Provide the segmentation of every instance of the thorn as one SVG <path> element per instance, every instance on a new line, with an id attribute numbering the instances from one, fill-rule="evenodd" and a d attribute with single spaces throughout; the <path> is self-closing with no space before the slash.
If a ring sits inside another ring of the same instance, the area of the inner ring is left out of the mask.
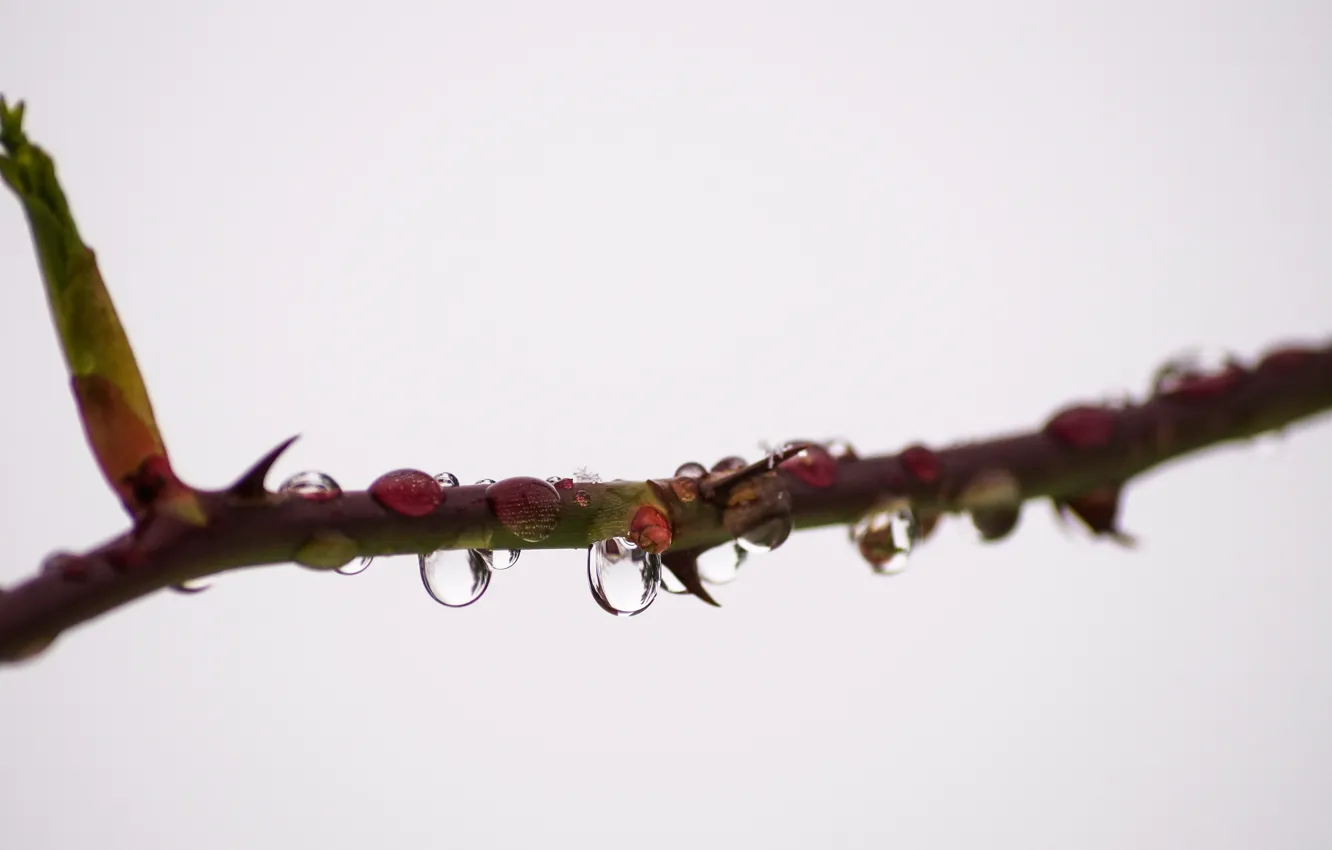
<path id="1" fill-rule="evenodd" d="M 268 452 L 235 482 L 227 490 L 228 494 L 241 499 L 258 499 L 266 495 L 265 480 L 267 475 L 271 468 L 281 455 L 299 438 L 299 434 L 287 439 Z"/>
<path id="2" fill-rule="evenodd" d="M 818 444 L 807 442 L 788 444 L 756 461 L 736 470 L 721 475 L 704 478 L 699 487 L 700 493 L 704 499 L 711 500 L 726 493 L 740 483 L 775 470 L 783 462 Z"/>
<path id="3" fill-rule="evenodd" d="M 696 596 L 706 603 L 715 607 L 721 607 L 719 603 L 709 594 L 700 577 L 697 562 L 697 552 L 686 552 L 668 551 L 662 555 L 663 566 L 671 571 L 691 594 Z"/>

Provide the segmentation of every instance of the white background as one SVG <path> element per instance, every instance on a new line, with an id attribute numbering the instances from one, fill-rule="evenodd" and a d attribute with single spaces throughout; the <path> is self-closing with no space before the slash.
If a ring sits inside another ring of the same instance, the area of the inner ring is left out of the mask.
<path id="1" fill-rule="evenodd" d="M 286 435 L 304 435 L 272 479 L 312 466 L 355 488 L 400 465 L 476 478 L 566 473 L 583 464 L 607 477 L 643 478 L 786 438 L 846 435 L 865 453 L 1033 427 L 1061 403 L 1144 386 L 1153 367 L 1182 346 L 1224 345 L 1249 358 L 1276 341 L 1326 339 L 1332 314 L 1332 65 L 1325 3 L 620 3 L 74 2 L 2 0 L 0 88 L 29 102 L 30 134 L 50 149 L 132 337 L 177 468 L 190 483 L 219 487 Z M 386 560 L 355 580 L 282 566 L 228 576 L 202 596 L 157 595 L 64 636 L 42 661 L 0 672 L 0 843 L 9 848 L 466 847 L 1325 847 L 1332 842 L 1328 510 L 1332 502 L 1332 424 L 1293 430 L 1271 456 L 1240 445 L 1161 471 L 1129 489 L 1123 521 L 1145 544 L 1135 554 L 1059 532 L 1046 505 L 1033 503 L 1014 539 L 983 547 L 965 522 L 947 523 L 899 579 L 873 578 L 837 529 L 801 534 L 720 592 L 722 611 L 672 596 L 631 621 L 608 618 L 588 597 L 581 552 L 529 553 L 471 609 L 444 610 L 421 592 L 413 559 Z M 18 204 L 0 201 L 0 389 L 4 399 L 1 582 L 19 581 L 53 548 L 91 546 L 127 525 L 86 450 Z"/>

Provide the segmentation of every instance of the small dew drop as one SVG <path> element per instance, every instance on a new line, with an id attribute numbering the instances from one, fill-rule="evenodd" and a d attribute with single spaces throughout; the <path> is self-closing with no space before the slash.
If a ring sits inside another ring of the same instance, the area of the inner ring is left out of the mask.
<path id="1" fill-rule="evenodd" d="M 335 569 L 338 574 L 348 576 L 357 575 L 365 571 L 374 560 L 373 556 L 366 556 L 357 561 L 353 561 Z"/>
<path id="2" fill-rule="evenodd" d="M 442 487 L 454 487 L 459 486 L 459 479 L 451 473 L 447 472 L 442 472 L 434 476 L 435 481 Z"/>
<path id="3" fill-rule="evenodd" d="M 591 497 L 587 490 L 579 489 L 575 494 L 575 502 L 581 507 L 587 507 L 591 501 Z"/>
<path id="4" fill-rule="evenodd" d="M 1180 352 L 1162 364 L 1152 376 L 1152 395 L 1157 396 L 1170 396 L 1176 394 L 1210 394 L 1226 387 L 1240 371 L 1239 361 L 1234 354 L 1222 348 L 1197 348 Z"/>
<path id="5" fill-rule="evenodd" d="M 742 457 L 736 456 L 729 456 L 715 463 L 710 472 L 717 473 L 729 472 L 741 469 L 747 465 L 746 461 Z"/>
<path id="6" fill-rule="evenodd" d="M 918 526 L 916 518 L 908 502 L 904 500 L 894 500 L 867 513 L 852 529 L 852 538 L 856 543 L 862 555 L 877 574 L 898 575 L 907 569 L 906 556 L 910 553 L 918 539 Z"/>
<path id="7" fill-rule="evenodd" d="M 603 609 L 616 616 L 633 616 L 647 609 L 654 600 L 662 581 L 661 555 L 647 553 L 622 538 L 613 538 L 595 543 L 588 550 L 588 580 L 594 598 Z"/>
<path id="8" fill-rule="evenodd" d="M 171 586 L 171 589 L 182 594 L 197 594 L 209 589 L 212 585 L 211 580 L 204 578 L 194 578 Z"/>
<path id="9" fill-rule="evenodd" d="M 702 464 L 695 462 L 686 462 L 676 469 L 673 477 L 682 477 L 694 479 L 698 479 L 703 477 L 707 474 L 707 470 Z"/>
<path id="10" fill-rule="evenodd" d="M 484 593 L 490 582 L 491 568 L 479 550 L 440 550 L 419 556 L 420 572 L 423 585 L 430 596 L 437 602 L 448 607 L 464 607 L 477 601 Z"/>
<path id="11" fill-rule="evenodd" d="M 852 445 L 845 439 L 838 438 L 830 440 L 826 443 L 826 451 L 835 459 L 839 461 L 850 461 L 857 460 L 858 456 Z"/>
<path id="12" fill-rule="evenodd" d="M 340 496 L 342 492 L 336 481 L 331 477 L 321 472 L 307 470 L 294 474 L 283 482 L 277 491 L 284 494 L 297 495 L 312 501 L 326 501 L 334 499 Z"/>
<path id="13" fill-rule="evenodd" d="M 499 571 L 507 570 L 518 562 L 522 550 L 501 550 L 497 553 L 488 549 L 471 550 L 478 554 L 492 570 Z"/>
<path id="14" fill-rule="evenodd" d="M 700 578 L 705 582 L 716 585 L 728 584 L 736 579 L 740 568 L 748 558 L 748 552 L 737 543 L 734 542 L 703 551 L 696 559 Z"/>

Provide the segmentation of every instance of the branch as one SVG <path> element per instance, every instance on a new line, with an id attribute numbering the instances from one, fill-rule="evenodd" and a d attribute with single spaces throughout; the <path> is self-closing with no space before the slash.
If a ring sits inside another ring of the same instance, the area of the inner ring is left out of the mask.
<path id="1" fill-rule="evenodd" d="M 1331 347 L 1273 349 L 1251 369 L 1234 362 L 1219 372 L 1183 374 L 1139 404 L 1069 406 L 1029 433 L 936 449 L 915 445 L 891 456 L 835 457 L 822 445 L 797 446 L 775 463 L 709 473 L 692 463 L 681 476 L 640 482 L 600 483 L 513 478 L 494 484 L 430 488 L 426 474 L 399 470 L 383 476 L 368 490 L 321 498 L 267 491 L 261 483 L 286 442 L 225 491 L 195 491 L 206 518 L 201 526 L 165 513 L 84 554 L 60 554 L 48 559 L 41 573 L 0 595 L 0 658 L 18 661 L 46 647 L 62 631 L 148 593 L 228 569 L 296 561 L 326 571 L 359 557 L 419 553 L 443 549 L 581 548 L 609 538 L 628 537 L 648 551 L 665 552 L 665 564 L 692 592 L 701 589 L 695 558 L 705 550 L 783 523 L 787 529 L 853 524 L 882 505 L 906 499 L 923 527 L 943 513 L 970 513 L 985 537 L 998 540 L 1014 528 L 1022 501 L 1045 497 L 1079 516 L 1094 533 L 1125 539 L 1115 524 L 1121 489 L 1129 479 L 1167 461 L 1226 441 L 1250 438 L 1332 409 L 1332 351 Z M 881 567 L 887 559 L 871 533 L 859 541 L 863 554 Z"/>
<path id="2" fill-rule="evenodd" d="M 81 240 L 49 157 L 23 135 L 21 105 L 11 109 L 0 98 L 0 175 L 24 205 L 88 438 L 104 474 L 134 519 L 133 528 L 89 552 L 53 554 L 33 578 L 0 593 L 0 660 L 16 661 L 35 656 L 65 630 L 155 591 L 231 569 L 292 562 L 327 572 L 361 557 L 457 550 L 599 547 L 606 563 L 620 562 L 629 548 L 645 582 L 634 612 L 611 606 L 591 576 L 598 602 L 614 613 L 635 613 L 652 600 L 662 563 L 687 591 L 712 604 L 698 556 L 721 545 L 746 550 L 777 548 L 797 528 L 850 524 L 859 551 L 877 571 L 892 571 L 892 561 L 927 536 L 943 513 L 969 513 L 985 540 L 1001 540 L 1017 526 L 1023 501 L 1043 497 L 1079 517 L 1094 533 L 1129 542 L 1115 522 L 1125 482 L 1156 465 L 1224 441 L 1247 438 L 1332 409 L 1332 348 L 1285 347 L 1271 351 L 1251 368 L 1234 361 L 1211 370 L 1171 365 L 1141 403 L 1079 405 L 1062 410 L 1031 433 L 938 449 L 915 445 L 893 455 L 863 458 L 823 445 L 796 441 L 754 463 L 728 457 L 709 469 L 688 463 L 670 477 L 640 482 L 590 482 L 519 477 L 467 486 L 416 470 L 395 470 L 380 477 L 365 492 L 343 492 L 322 475 L 294 480 L 274 494 L 264 485 L 269 470 L 292 440 L 279 444 L 226 490 L 202 491 L 178 481 L 169 464 L 141 376 L 90 249 Z M 491 563 L 477 555 L 467 559 L 473 574 L 488 577 Z"/>

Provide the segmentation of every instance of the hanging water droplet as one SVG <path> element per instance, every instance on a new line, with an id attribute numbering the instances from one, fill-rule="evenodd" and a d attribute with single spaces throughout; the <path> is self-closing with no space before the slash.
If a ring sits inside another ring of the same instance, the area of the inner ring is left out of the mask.
<path id="1" fill-rule="evenodd" d="M 700 578 L 707 583 L 718 585 L 727 584 L 734 581 L 748 556 L 748 552 L 737 543 L 733 542 L 701 552 L 697 559 L 697 564 Z"/>
<path id="2" fill-rule="evenodd" d="M 670 594 L 678 595 L 683 594 L 688 594 L 689 592 L 685 586 L 675 575 L 669 568 L 663 566 L 661 570 L 661 589 Z"/>
<path id="3" fill-rule="evenodd" d="M 308 470 L 294 474 L 283 482 L 279 488 L 279 493 L 297 495 L 312 501 L 326 501 L 339 497 L 342 492 L 336 481 L 331 477 L 321 472 Z"/>
<path id="4" fill-rule="evenodd" d="M 451 473 L 447 472 L 442 472 L 434 476 L 435 481 L 443 487 L 454 487 L 459 486 L 459 479 Z"/>
<path id="5" fill-rule="evenodd" d="M 208 589 L 212 586 L 211 580 L 207 578 L 194 578 L 171 586 L 172 590 L 185 594 L 194 594 L 202 592 Z"/>
<path id="6" fill-rule="evenodd" d="M 790 515 L 770 518 L 747 532 L 736 540 L 736 545 L 746 552 L 760 554 L 769 552 L 780 546 L 790 535 L 793 526 Z"/>
<path id="7" fill-rule="evenodd" d="M 617 616 L 634 616 L 649 607 L 655 598 L 662 579 L 661 556 L 647 553 L 622 538 L 614 538 L 594 543 L 588 550 L 588 579 L 594 598 L 603 609 Z"/>
<path id="8" fill-rule="evenodd" d="M 357 561 L 353 561 L 340 567 L 335 570 L 338 574 L 349 576 L 356 575 L 364 572 L 373 561 L 373 556 L 366 556 Z"/>
<path id="9" fill-rule="evenodd" d="M 423 585 L 431 597 L 440 604 L 450 607 L 464 607 L 475 602 L 483 595 L 490 581 L 491 568 L 477 550 L 440 550 L 419 556 L 420 572 Z"/>
<path id="10" fill-rule="evenodd" d="M 918 523 L 908 501 L 898 499 L 872 509 L 852 528 L 852 537 L 862 554 L 875 572 L 886 575 L 899 574 L 907 569 L 906 557 L 911 551 L 918 538 Z"/>
<path id="11" fill-rule="evenodd" d="M 507 570 L 517 563 L 521 554 L 521 550 L 501 550 L 497 553 L 488 549 L 478 549 L 473 551 L 481 557 L 492 570 L 499 571 Z"/>
<path id="12" fill-rule="evenodd" d="M 325 570 L 335 570 L 348 564 L 359 554 L 356 542 L 340 532 L 326 529 L 314 532 L 296 552 L 293 560 L 300 565 L 314 569 Z"/>

